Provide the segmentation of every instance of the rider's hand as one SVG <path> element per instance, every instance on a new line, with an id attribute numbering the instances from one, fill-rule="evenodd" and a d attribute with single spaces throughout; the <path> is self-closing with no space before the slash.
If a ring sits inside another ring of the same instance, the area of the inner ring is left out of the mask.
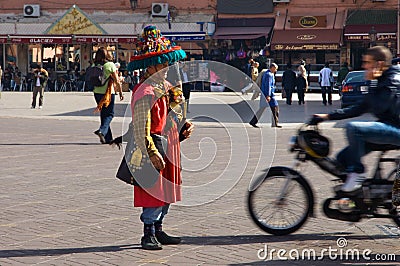
<path id="1" fill-rule="evenodd" d="M 152 163 L 157 170 L 161 170 L 165 168 L 165 162 L 162 157 L 157 151 L 156 153 L 154 153 L 151 157 L 150 155 L 150 159 Z"/>
<path id="2" fill-rule="evenodd" d="M 329 119 L 329 115 L 327 114 L 314 114 L 311 119 L 306 123 L 309 125 L 316 125 L 324 121 L 324 120 L 328 120 Z"/>

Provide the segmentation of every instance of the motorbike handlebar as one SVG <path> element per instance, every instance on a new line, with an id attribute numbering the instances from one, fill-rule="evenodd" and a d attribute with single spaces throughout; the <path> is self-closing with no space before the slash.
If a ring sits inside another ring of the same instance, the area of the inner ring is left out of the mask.
<path id="1" fill-rule="evenodd" d="M 322 122 L 324 121 L 324 119 L 318 116 L 314 115 L 309 119 L 309 121 L 305 123 L 308 125 L 317 125 Z"/>

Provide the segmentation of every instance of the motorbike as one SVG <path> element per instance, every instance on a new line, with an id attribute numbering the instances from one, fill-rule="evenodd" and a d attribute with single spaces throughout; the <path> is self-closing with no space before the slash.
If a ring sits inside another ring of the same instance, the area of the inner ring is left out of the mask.
<path id="1" fill-rule="evenodd" d="M 379 151 L 372 178 L 368 178 L 363 182 L 362 187 L 350 193 L 341 191 L 341 187 L 347 178 L 343 167 L 334 159 L 328 157 L 330 143 L 329 139 L 322 135 L 317 125 L 304 124 L 297 130 L 297 134 L 290 139 L 288 151 L 295 154 L 293 167 L 275 166 L 266 169 L 266 174 L 262 175 L 251 182 L 247 196 L 247 206 L 251 218 L 258 227 L 268 233 L 275 235 L 285 235 L 293 233 L 302 227 L 309 217 L 314 217 L 315 199 L 313 190 L 309 182 L 297 169 L 304 163 L 311 161 L 324 171 L 336 178 L 330 180 L 337 183 L 333 188 L 334 196 L 324 200 L 322 208 L 325 215 L 329 218 L 343 221 L 358 222 L 362 219 L 375 218 L 386 218 L 391 219 L 400 227 L 400 217 L 396 207 L 392 206 L 392 188 L 397 171 L 400 166 L 400 157 L 386 157 L 389 150 L 399 150 L 400 146 L 388 145 L 378 145 L 368 144 L 370 150 Z M 387 166 L 393 164 L 393 169 Z"/>

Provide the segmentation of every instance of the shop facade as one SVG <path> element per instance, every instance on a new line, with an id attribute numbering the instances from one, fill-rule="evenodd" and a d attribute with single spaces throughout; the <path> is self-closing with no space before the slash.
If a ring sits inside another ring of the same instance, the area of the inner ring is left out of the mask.
<path id="1" fill-rule="evenodd" d="M 274 24 L 274 18 L 239 18 L 235 19 L 229 18 L 218 18 L 216 22 L 216 30 L 213 36 L 212 35 L 213 40 L 211 54 L 211 59 L 218 61 L 225 62 L 240 69 L 247 64 L 247 59 L 252 58 L 259 57 L 261 51 L 266 45 L 267 40 Z"/>
<path id="2" fill-rule="evenodd" d="M 398 53 L 396 48 L 397 40 L 397 10 L 349 10 L 347 16 L 347 22 L 344 31 L 344 41 L 346 49 L 346 56 L 350 65 L 356 70 L 362 68 L 362 56 L 369 47 L 377 45 L 384 46 L 390 49 L 394 58 Z"/>
<path id="3" fill-rule="evenodd" d="M 243 66 L 246 65 L 249 58 L 257 58 L 258 61 L 262 61 L 262 57 L 259 57 L 261 52 L 265 47 L 274 24 L 274 14 L 273 16 L 274 6 L 272 0 L 266 1 L 251 1 L 249 2 L 237 0 L 217 0 L 217 12 L 215 21 L 216 27 L 215 33 L 211 36 L 212 40 L 210 50 L 210 59 L 226 63 L 235 67 L 243 70 Z"/>
<path id="4" fill-rule="evenodd" d="M 166 22 L 164 18 L 149 19 L 148 14 L 138 14 L 136 19 L 142 22 L 120 23 L 105 23 L 103 18 L 97 17 L 91 18 L 77 6 L 75 4 L 61 16 L 48 18 L 51 22 L 37 24 L 16 22 L 12 23 L 4 23 L 0 25 L 0 30 L 4 35 L 0 36 L 0 64 L 3 68 L 12 67 L 13 69 L 18 68 L 22 75 L 26 75 L 30 71 L 32 66 L 40 64 L 47 69 L 60 75 L 69 71 L 86 69 L 89 65 L 99 47 L 105 47 L 113 56 L 115 61 L 120 63 L 123 70 L 136 50 L 135 42 L 140 35 L 143 27 L 148 24 L 156 25 L 168 38 L 185 48 L 189 55 L 202 57 L 204 51 L 208 49 L 208 42 L 205 32 L 202 27 L 205 22 L 213 20 L 213 16 L 209 15 L 195 18 L 207 20 L 201 23 L 193 22 L 186 23 L 176 22 Z M 124 14 L 128 17 L 132 15 Z"/>
<path id="5" fill-rule="evenodd" d="M 286 64 L 289 63 L 296 65 L 300 64 L 301 60 L 304 60 L 310 70 L 310 81 L 316 81 L 319 72 L 327 61 L 336 76 L 339 68 L 343 52 L 342 44 L 343 24 L 345 16 L 344 12 L 339 12 L 315 15 L 303 14 L 291 14 L 287 9 L 285 14 L 281 14 L 276 21 L 270 44 L 271 54 L 275 61 L 279 66 L 278 78 L 286 68 Z"/>

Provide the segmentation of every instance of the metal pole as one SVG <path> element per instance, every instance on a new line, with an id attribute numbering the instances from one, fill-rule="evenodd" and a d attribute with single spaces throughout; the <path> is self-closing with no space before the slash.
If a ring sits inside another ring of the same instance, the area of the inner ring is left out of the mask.
<path id="1" fill-rule="evenodd" d="M 399 57 L 400 55 L 400 0 L 398 0 L 397 13 L 398 11 L 397 16 L 397 45 L 396 56 Z"/>

